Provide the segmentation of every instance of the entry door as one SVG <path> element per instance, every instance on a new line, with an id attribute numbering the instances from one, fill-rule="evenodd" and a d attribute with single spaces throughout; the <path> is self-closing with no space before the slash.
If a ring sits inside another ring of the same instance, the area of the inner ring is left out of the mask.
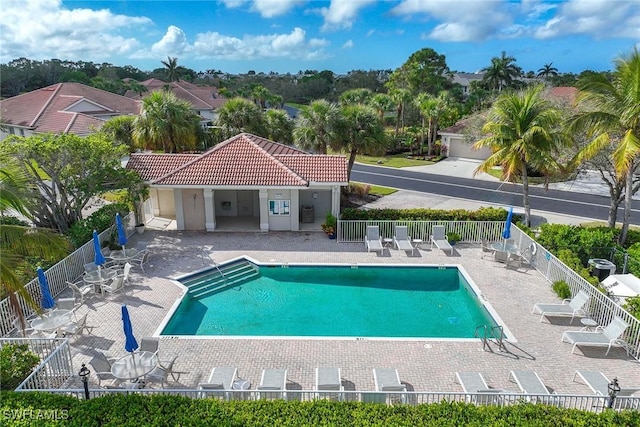
<path id="1" fill-rule="evenodd" d="M 237 196 L 238 216 L 253 216 L 254 212 L 253 207 L 253 192 L 249 190 L 237 190 Z"/>

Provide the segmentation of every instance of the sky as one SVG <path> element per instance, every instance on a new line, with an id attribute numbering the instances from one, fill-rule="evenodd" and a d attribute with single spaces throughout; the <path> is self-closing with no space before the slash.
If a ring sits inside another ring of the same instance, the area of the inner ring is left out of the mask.
<path id="1" fill-rule="evenodd" d="M 171 57 L 178 58 L 178 64 L 197 71 L 218 70 L 232 74 L 258 72 L 296 73 L 301 70 L 330 70 L 337 73 L 359 70 L 397 69 L 411 54 L 429 47 L 445 57 L 451 71 L 476 72 L 487 66 L 504 51 L 525 71 L 536 71 L 549 62 L 562 73 L 579 73 L 585 70 L 604 71 L 614 69 L 613 61 L 640 46 L 640 0 L 409 0 L 387 1 L 365 0 L 254 0 L 184 1 L 130 0 L 95 1 L 65 0 L 3 0 L 0 6 L 0 63 L 23 57 L 34 60 L 56 59 L 133 66 L 147 72 L 162 67 L 161 61 Z"/>

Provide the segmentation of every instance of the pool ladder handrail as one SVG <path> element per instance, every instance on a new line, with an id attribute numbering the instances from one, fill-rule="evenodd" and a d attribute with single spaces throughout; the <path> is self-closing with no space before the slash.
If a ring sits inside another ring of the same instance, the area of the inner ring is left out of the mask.
<path id="1" fill-rule="evenodd" d="M 490 328 L 486 325 L 480 325 L 476 327 L 474 334 L 475 338 L 480 338 L 483 344 L 483 351 L 487 349 L 488 346 L 490 351 L 491 350 L 489 345 L 492 338 L 496 341 L 500 350 L 507 352 L 506 347 L 504 343 L 504 329 L 502 325 L 494 326 Z M 479 334 L 480 329 L 483 333 Z M 497 329 L 498 334 L 494 333 Z"/>
<path id="2" fill-rule="evenodd" d="M 226 277 L 220 269 L 216 261 L 208 257 L 208 255 L 205 257 L 207 258 L 211 261 L 218 272 L 223 279 L 223 283 L 227 283 L 227 279 Z M 203 247 L 201 251 L 201 260 L 203 265 L 205 265 L 205 260 L 204 262 L 205 256 L 205 248 Z"/>

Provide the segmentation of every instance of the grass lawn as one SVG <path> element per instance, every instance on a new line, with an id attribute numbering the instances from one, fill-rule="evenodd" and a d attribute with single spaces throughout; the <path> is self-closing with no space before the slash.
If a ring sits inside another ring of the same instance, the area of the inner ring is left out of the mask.
<path id="1" fill-rule="evenodd" d="M 435 164 L 436 161 L 412 159 L 407 158 L 407 153 L 399 153 L 401 154 L 390 155 L 379 157 L 374 156 L 358 155 L 356 157 L 356 161 L 365 164 L 381 165 L 390 167 L 399 168 L 411 166 L 423 166 Z"/>
<path id="2" fill-rule="evenodd" d="M 392 194 L 398 191 L 397 189 L 387 187 L 372 185 L 371 184 L 369 190 L 369 194 L 380 196 L 385 196 L 391 194 Z M 370 185 L 368 184 L 364 183 L 354 182 L 353 183 L 365 186 L 366 185 Z"/>

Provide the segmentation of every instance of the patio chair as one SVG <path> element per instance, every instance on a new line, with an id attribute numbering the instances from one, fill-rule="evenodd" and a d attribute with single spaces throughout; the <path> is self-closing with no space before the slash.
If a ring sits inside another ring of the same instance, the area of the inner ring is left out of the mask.
<path id="1" fill-rule="evenodd" d="M 588 316 L 584 308 L 587 304 L 590 297 L 585 291 L 581 290 L 571 299 L 566 299 L 561 303 L 536 303 L 533 308 L 533 313 L 541 313 L 540 322 L 546 317 L 566 317 L 571 316 L 571 323 L 576 316 L 581 317 Z"/>
<path id="2" fill-rule="evenodd" d="M 105 355 L 101 352 L 97 352 L 97 355 L 88 363 L 92 366 L 93 370 L 92 374 L 98 379 L 98 386 L 102 388 L 101 382 L 105 380 L 111 380 L 110 385 L 118 384 L 118 380 L 111 372 L 111 360 Z"/>
<path id="3" fill-rule="evenodd" d="M 486 239 L 482 239 L 481 241 L 482 253 L 481 257 L 483 260 L 486 253 L 490 253 L 492 256 L 496 250 L 490 247 L 490 243 Z"/>
<path id="4" fill-rule="evenodd" d="M 260 391 L 259 396 L 260 399 L 284 399 L 286 396 L 285 389 L 286 391 L 287 369 L 263 369 L 260 384 L 256 389 Z M 271 391 L 266 393 L 265 390 Z"/>
<path id="5" fill-rule="evenodd" d="M 200 397 L 218 397 L 229 399 L 230 395 L 228 391 L 232 389 L 233 384 L 237 377 L 237 368 L 229 367 L 214 367 L 211 372 L 206 383 L 198 383 L 198 389 L 203 390 L 200 394 Z"/>
<path id="6" fill-rule="evenodd" d="M 343 393 L 326 393 L 326 391 L 336 391 L 340 392 L 345 390 L 341 382 L 341 372 L 340 368 L 322 367 L 317 367 L 316 370 L 315 389 L 319 391 L 325 391 L 325 393 L 319 393 L 317 398 L 326 398 L 332 400 L 336 400 L 340 401 L 343 397 Z"/>
<path id="7" fill-rule="evenodd" d="M 410 251 L 413 253 L 416 250 L 411 241 L 411 239 L 408 235 L 408 226 L 395 226 L 395 233 L 393 239 L 394 245 L 398 250 L 402 250 L 407 252 Z"/>
<path id="8" fill-rule="evenodd" d="M 367 226 L 366 229 L 365 241 L 365 245 L 367 252 L 371 252 L 372 250 L 376 252 L 383 252 L 384 248 L 380 235 L 378 226 Z"/>
<path id="9" fill-rule="evenodd" d="M 108 285 L 101 285 L 101 290 L 103 294 L 106 292 L 112 294 L 123 290 L 124 288 L 123 284 L 124 280 L 123 276 L 116 276 L 116 277 L 112 279 L 111 283 Z"/>
<path id="10" fill-rule="evenodd" d="M 134 257 L 130 259 L 131 266 L 139 267 L 143 274 L 147 274 L 144 269 L 144 265 L 148 260 L 149 253 L 147 247 L 147 242 L 138 242 L 138 252 Z"/>
<path id="11" fill-rule="evenodd" d="M 451 255 L 453 255 L 453 248 L 447 239 L 445 231 L 445 227 L 442 225 L 434 225 L 432 229 L 432 235 L 430 236 L 431 246 L 435 245 L 438 249 L 445 251 L 450 251 Z"/>
<path id="12" fill-rule="evenodd" d="M 79 305 L 82 305 L 84 301 L 84 296 L 88 295 L 94 291 L 93 285 L 89 284 L 84 284 L 83 281 L 75 283 L 69 282 L 67 280 L 67 285 L 71 288 L 73 292 L 74 298 L 80 297 L 80 301 Z M 82 286 L 78 286 L 79 283 Z"/>
<path id="13" fill-rule="evenodd" d="M 93 262 L 88 263 L 84 264 L 84 271 L 87 273 L 94 272 L 92 271 L 97 271 L 99 267 Z"/>
<path id="14" fill-rule="evenodd" d="M 625 340 L 621 337 L 629 325 L 620 318 L 616 316 L 604 329 L 599 325 L 595 331 L 565 331 L 562 336 L 561 341 L 573 344 L 572 353 L 573 354 L 577 346 L 586 346 L 598 347 L 607 346 L 606 357 L 613 346 L 619 346 L 625 348 L 628 358 L 629 356 L 629 347 Z"/>
<path id="15" fill-rule="evenodd" d="M 385 401 L 388 396 L 391 403 L 395 402 L 406 403 L 406 386 L 401 383 L 397 369 L 393 368 L 374 368 L 373 370 L 374 382 L 376 391 L 385 392 Z"/>
<path id="16" fill-rule="evenodd" d="M 157 355 L 159 343 L 159 338 L 157 337 L 143 337 L 141 340 L 138 350 L 138 351 L 142 352 L 144 351 L 153 353 Z"/>
<path id="17" fill-rule="evenodd" d="M 87 331 L 90 335 L 94 326 L 87 325 L 87 319 L 88 315 L 84 313 L 77 322 L 73 322 L 63 326 L 58 329 L 61 331 L 65 337 L 72 336 L 77 338 L 78 336 L 82 335 L 83 331 Z"/>
<path id="18" fill-rule="evenodd" d="M 118 273 L 116 277 L 122 277 L 123 281 L 123 286 L 129 283 L 129 277 L 132 266 L 129 262 L 126 262 L 121 272 Z"/>
<path id="19" fill-rule="evenodd" d="M 71 297 L 73 298 L 59 298 L 56 303 L 57 310 L 58 309 L 63 310 L 67 310 L 72 312 L 75 310 L 76 306 L 75 298 Z M 75 317 L 75 312 L 74 315 Z"/>
<path id="20" fill-rule="evenodd" d="M 166 362 L 161 362 L 159 361 L 157 366 L 150 372 L 144 376 L 145 383 L 154 382 L 160 383 L 162 389 L 164 385 L 168 383 L 169 374 L 174 381 L 178 382 L 181 374 L 185 374 L 188 372 L 180 371 L 175 371 L 173 368 L 176 360 L 179 356 L 174 356 L 170 361 Z"/>

